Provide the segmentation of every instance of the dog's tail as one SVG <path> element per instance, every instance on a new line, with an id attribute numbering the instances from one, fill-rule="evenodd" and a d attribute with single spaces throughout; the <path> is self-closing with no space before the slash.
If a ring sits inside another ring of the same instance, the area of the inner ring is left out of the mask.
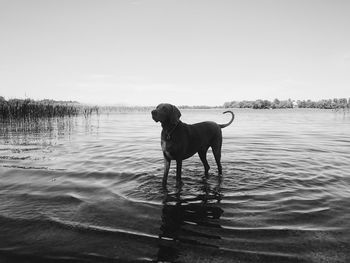
<path id="1" fill-rule="evenodd" d="M 224 128 L 230 125 L 233 121 L 235 116 L 233 112 L 231 111 L 227 111 L 223 112 L 223 114 L 227 113 L 231 113 L 232 117 L 230 121 L 226 124 L 219 124 L 220 128 Z"/>

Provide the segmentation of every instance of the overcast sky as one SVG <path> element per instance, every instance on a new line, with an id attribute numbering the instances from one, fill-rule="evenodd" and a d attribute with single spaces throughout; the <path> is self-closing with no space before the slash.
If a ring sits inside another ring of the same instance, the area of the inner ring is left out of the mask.
<path id="1" fill-rule="evenodd" d="M 120 103 L 132 105 L 154 105 L 164 101 L 180 105 L 221 105 L 226 101 L 250 99 L 316 99 L 340 97 L 350 97 L 350 1 L 328 0 L 244 0 L 240 1 L 202 0 L 119 0 L 41 0 L 0 0 L 0 95 L 7 99 L 28 97 L 36 99 L 50 98 L 60 100 L 75 100 L 91 103 Z"/>

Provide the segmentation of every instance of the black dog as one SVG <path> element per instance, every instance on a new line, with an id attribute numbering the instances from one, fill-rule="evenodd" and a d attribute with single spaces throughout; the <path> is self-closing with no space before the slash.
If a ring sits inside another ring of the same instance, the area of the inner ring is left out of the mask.
<path id="1" fill-rule="evenodd" d="M 218 124 L 214 122 L 207 121 L 190 125 L 180 121 L 181 114 L 178 108 L 173 105 L 164 103 L 158 105 L 155 110 L 151 111 L 153 120 L 157 122 L 161 122 L 162 127 L 161 142 L 164 158 L 165 169 L 164 167 L 163 186 L 166 186 L 171 160 L 176 160 L 177 164 L 176 175 L 177 186 L 181 184 L 181 178 L 182 160 L 189 158 L 198 152 L 200 158 L 204 166 L 206 176 L 210 168 L 207 161 L 206 156 L 208 148 L 211 147 L 218 167 L 218 171 L 220 175 L 222 174 L 221 157 L 222 137 L 222 133 L 221 129 L 226 127 L 232 123 L 234 119 L 234 115 L 232 111 L 226 111 L 223 113 L 231 113 L 233 118 L 226 124 Z"/>

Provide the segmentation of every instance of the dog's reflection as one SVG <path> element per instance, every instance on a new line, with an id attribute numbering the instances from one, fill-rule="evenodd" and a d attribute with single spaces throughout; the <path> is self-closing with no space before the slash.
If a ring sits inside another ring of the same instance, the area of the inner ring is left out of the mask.
<path id="1" fill-rule="evenodd" d="M 159 251 L 157 257 L 157 262 L 171 262 L 176 260 L 179 256 L 180 246 L 186 244 L 207 247 L 217 248 L 217 242 L 220 237 L 217 230 L 221 228 L 220 223 L 220 218 L 224 211 L 220 207 L 221 195 L 220 191 L 221 181 L 220 177 L 215 187 L 208 184 L 207 179 L 203 179 L 202 186 L 202 193 L 192 198 L 181 197 L 181 191 L 171 194 L 165 191 L 163 202 L 161 232 L 159 236 Z"/>

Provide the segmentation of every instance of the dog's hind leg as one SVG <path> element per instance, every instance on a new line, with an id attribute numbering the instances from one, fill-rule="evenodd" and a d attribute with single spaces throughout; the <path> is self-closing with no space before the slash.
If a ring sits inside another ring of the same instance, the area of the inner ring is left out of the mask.
<path id="1" fill-rule="evenodd" d="M 211 146 L 213 153 L 218 169 L 219 176 L 220 175 L 222 175 L 222 171 L 221 158 L 222 139 L 221 139 L 219 140 L 218 140 Z"/>
<path id="2" fill-rule="evenodd" d="M 204 166 L 205 171 L 205 175 L 208 175 L 208 170 L 209 172 L 210 167 L 207 161 L 206 155 L 207 153 L 207 149 L 203 150 L 202 150 L 198 152 L 200 159 L 202 162 Z"/>

